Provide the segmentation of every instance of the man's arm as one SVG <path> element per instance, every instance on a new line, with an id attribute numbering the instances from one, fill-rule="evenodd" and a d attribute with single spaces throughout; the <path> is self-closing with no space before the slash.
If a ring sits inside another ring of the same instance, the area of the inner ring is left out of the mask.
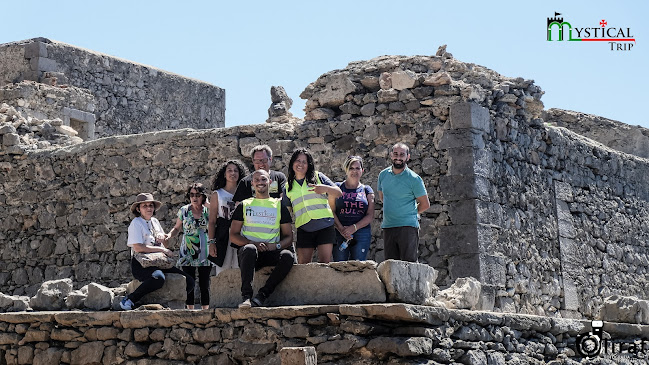
<path id="1" fill-rule="evenodd" d="M 279 243 L 280 243 L 282 249 L 290 247 L 292 245 L 293 237 L 292 224 L 290 223 L 285 223 L 280 225 L 280 231 L 281 237 L 282 237 Z"/>
<path id="2" fill-rule="evenodd" d="M 244 246 L 253 242 L 246 238 L 241 235 L 241 230 L 243 225 L 243 221 L 233 220 L 231 222 L 229 237 L 230 241 L 238 246 Z"/>
<path id="3" fill-rule="evenodd" d="M 424 195 L 416 198 L 417 204 L 418 213 L 420 214 L 427 210 L 430 206 L 430 203 L 427 195 Z"/>

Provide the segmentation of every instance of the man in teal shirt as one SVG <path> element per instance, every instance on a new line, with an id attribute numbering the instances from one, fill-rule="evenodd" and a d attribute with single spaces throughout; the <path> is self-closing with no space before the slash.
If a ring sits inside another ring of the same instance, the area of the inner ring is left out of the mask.
<path id="1" fill-rule="evenodd" d="M 403 143 L 397 143 L 392 147 L 391 158 L 393 165 L 379 172 L 378 181 L 378 189 L 379 198 L 383 203 L 383 220 L 382 224 L 384 241 L 385 259 L 396 259 L 413 262 L 417 262 L 418 258 L 419 228 L 419 215 L 429 208 L 430 204 L 422 178 L 407 167 L 407 163 L 410 159 L 409 147 Z"/>

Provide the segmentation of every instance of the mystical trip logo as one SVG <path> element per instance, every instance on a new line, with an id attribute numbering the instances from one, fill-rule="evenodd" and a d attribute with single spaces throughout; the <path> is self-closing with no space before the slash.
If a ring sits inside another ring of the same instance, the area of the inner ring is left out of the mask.
<path id="1" fill-rule="evenodd" d="M 649 349 L 649 340 L 643 338 L 629 341 L 617 340 L 610 338 L 604 338 L 603 333 L 603 321 L 591 321 L 592 330 L 586 333 L 579 334 L 576 339 L 576 349 L 579 354 L 584 357 L 591 358 L 597 356 L 603 356 L 607 357 L 616 356 L 620 356 L 634 358 L 642 358 L 646 359 Z"/>
<path id="2" fill-rule="evenodd" d="M 561 13 L 555 12 L 554 17 L 547 18 L 547 41 L 584 41 L 607 42 L 610 46 L 610 51 L 630 51 L 634 46 L 636 41 L 629 27 L 608 27 L 608 23 L 604 18 L 598 21 L 599 26 L 593 27 L 573 27 L 570 22 L 564 21 Z M 568 32 L 566 40 L 566 28 Z M 558 29 L 558 38 L 556 33 Z"/>

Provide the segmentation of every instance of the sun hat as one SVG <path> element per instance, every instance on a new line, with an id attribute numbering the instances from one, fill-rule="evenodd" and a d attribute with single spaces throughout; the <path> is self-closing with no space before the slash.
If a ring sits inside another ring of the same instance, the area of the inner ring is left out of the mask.
<path id="1" fill-rule="evenodd" d="M 153 202 L 154 204 L 155 210 L 158 210 L 161 206 L 161 202 L 154 199 L 151 193 L 141 193 L 137 195 L 136 200 L 131 206 L 130 208 L 131 212 L 135 214 L 136 210 L 136 207 L 140 204 L 146 202 Z"/>

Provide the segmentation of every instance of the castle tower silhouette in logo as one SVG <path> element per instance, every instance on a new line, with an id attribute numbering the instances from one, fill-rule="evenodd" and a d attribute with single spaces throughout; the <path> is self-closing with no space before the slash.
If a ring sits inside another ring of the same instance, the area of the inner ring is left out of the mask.
<path id="1" fill-rule="evenodd" d="M 547 18 L 547 26 L 549 27 L 552 22 L 556 22 L 561 23 L 563 22 L 563 17 L 557 17 L 562 14 L 561 13 L 555 12 L 555 14 L 553 18 Z"/>

